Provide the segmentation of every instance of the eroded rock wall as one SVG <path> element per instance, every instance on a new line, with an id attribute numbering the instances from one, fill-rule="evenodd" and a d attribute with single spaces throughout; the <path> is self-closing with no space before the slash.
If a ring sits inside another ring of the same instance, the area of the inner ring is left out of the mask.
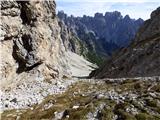
<path id="1" fill-rule="evenodd" d="M 1 23 L 0 21 L 1 30 L 0 42 L 1 52 L 0 50 L 1 59 L 0 63 L 1 73 L 0 77 L 2 86 L 18 79 L 27 79 L 26 75 L 30 78 L 29 76 L 33 76 L 31 79 L 50 79 L 64 75 L 62 73 L 68 74 L 65 70 L 65 59 L 63 59 L 64 47 L 60 34 L 60 28 L 57 20 L 55 11 L 56 5 L 54 1 L 17 1 L 19 2 L 13 1 L 1 1 Z M 28 74 L 24 74 L 27 72 Z"/>

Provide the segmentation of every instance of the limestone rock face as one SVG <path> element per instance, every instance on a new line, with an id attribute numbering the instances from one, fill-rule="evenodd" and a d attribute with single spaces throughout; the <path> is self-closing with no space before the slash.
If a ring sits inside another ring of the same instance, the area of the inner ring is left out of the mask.
<path id="1" fill-rule="evenodd" d="M 78 36 L 74 34 L 70 28 L 66 25 L 65 25 L 64 21 L 58 19 L 59 27 L 60 25 L 61 31 L 60 29 L 61 38 L 63 42 L 65 49 L 66 50 L 72 51 L 73 53 L 77 53 L 76 54 L 85 56 L 86 52 L 87 52 L 87 48 L 84 47 L 86 47 L 84 43 L 77 37 Z"/>
<path id="2" fill-rule="evenodd" d="M 160 8 L 157 8 L 157 10 L 153 11 L 149 20 L 145 21 L 144 25 L 141 27 L 136 35 L 135 40 L 127 49 L 123 49 L 119 52 L 115 54 L 114 54 L 112 58 L 106 62 L 104 66 L 95 71 L 90 74 L 91 77 L 101 78 L 112 77 L 126 77 L 145 76 L 159 76 L 160 74 Z"/>
<path id="3" fill-rule="evenodd" d="M 60 28 L 57 20 L 55 11 L 56 5 L 54 1 L 17 1 L 19 2 L 13 1 L 1 1 L 1 21 L 0 25 L 1 29 L 0 44 L 0 51 L 1 59 L 0 63 L 1 73 L 0 78 L 2 86 L 11 82 L 22 79 L 28 78 L 32 75 L 32 79 L 49 79 L 61 76 L 63 73 L 67 74 L 64 67 L 65 61 L 63 57 L 64 46 L 60 34 Z M 29 74 L 24 74 L 27 72 Z"/>

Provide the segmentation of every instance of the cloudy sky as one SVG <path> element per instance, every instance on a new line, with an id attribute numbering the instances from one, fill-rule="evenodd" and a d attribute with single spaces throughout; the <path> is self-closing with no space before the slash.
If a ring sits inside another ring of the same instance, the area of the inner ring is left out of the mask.
<path id="1" fill-rule="evenodd" d="M 146 20 L 150 17 L 150 13 L 158 7 L 160 6 L 160 0 L 56 0 L 57 6 L 57 11 L 60 10 L 58 11 L 62 10 L 69 15 L 80 16 L 87 15 L 92 16 L 97 12 L 103 13 L 111 11 L 119 11 L 121 12 L 123 16 L 127 14 L 132 18 L 137 18 L 135 19 L 142 18 Z"/>

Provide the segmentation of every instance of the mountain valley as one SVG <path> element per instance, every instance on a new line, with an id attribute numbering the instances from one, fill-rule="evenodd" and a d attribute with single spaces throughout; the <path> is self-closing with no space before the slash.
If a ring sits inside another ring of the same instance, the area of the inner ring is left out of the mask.
<path id="1" fill-rule="evenodd" d="M 83 17 L 68 16 L 62 10 L 56 14 L 56 1 L 14 1 L 1 1 L 1 20 L 0 25 L 1 29 L 0 44 L 0 102 L 0 120 L 160 120 L 160 7 L 152 12 L 150 19 L 144 21 L 141 19 L 132 19 L 127 15 L 123 17 L 120 12 L 106 12 L 105 15 L 97 12 L 94 17 L 84 15 Z"/>

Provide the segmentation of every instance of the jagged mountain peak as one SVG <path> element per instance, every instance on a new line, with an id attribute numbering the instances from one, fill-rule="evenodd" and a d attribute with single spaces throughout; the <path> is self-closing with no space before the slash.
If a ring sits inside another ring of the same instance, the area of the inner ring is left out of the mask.
<path id="1" fill-rule="evenodd" d="M 103 13 L 95 13 L 94 18 L 102 18 L 103 17 Z"/>
<path id="2" fill-rule="evenodd" d="M 115 11 L 111 12 L 106 12 L 105 14 L 105 18 L 113 18 L 122 19 L 124 17 L 120 14 L 122 13 L 118 11 Z"/>
<path id="3" fill-rule="evenodd" d="M 130 20 L 131 19 L 129 15 L 126 15 L 124 18 L 124 20 Z"/>
<path id="4" fill-rule="evenodd" d="M 65 24 L 78 36 L 80 40 L 86 44 L 87 49 L 95 50 L 91 52 L 93 52 L 96 54 L 102 55 L 103 57 L 106 56 L 111 55 L 115 50 L 120 48 L 122 47 L 126 47 L 131 42 L 135 35 L 135 34 L 139 27 L 143 22 L 143 20 L 135 20 L 130 18 L 129 16 L 123 17 L 120 12 L 116 11 L 112 12 L 106 12 L 104 16 L 102 13 L 96 13 L 94 16 L 94 17 L 84 15 L 83 17 L 72 17 L 68 16 L 63 12 L 58 12 L 58 14 L 57 14 L 60 19 L 60 20 L 64 21 Z M 89 33 L 89 31 L 93 31 L 96 36 L 95 37 L 95 38 L 90 39 L 91 36 L 86 34 Z"/>
<path id="5" fill-rule="evenodd" d="M 104 66 L 93 72 L 92 72 L 90 76 L 98 78 L 115 77 L 123 77 L 152 76 L 159 76 L 160 74 L 160 27 L 160 21 L 159 23 L 160 17 L 160 8 L 159 8 L 152 12 L 151 17 L 149 20 L 145 21 L 143 25 L 141 26 L 136 35 L 135 39 L 131 45 L 127 48 L 122 49 L 118 52 L 113 55 L 111 59 L 107 60 Z"/>

